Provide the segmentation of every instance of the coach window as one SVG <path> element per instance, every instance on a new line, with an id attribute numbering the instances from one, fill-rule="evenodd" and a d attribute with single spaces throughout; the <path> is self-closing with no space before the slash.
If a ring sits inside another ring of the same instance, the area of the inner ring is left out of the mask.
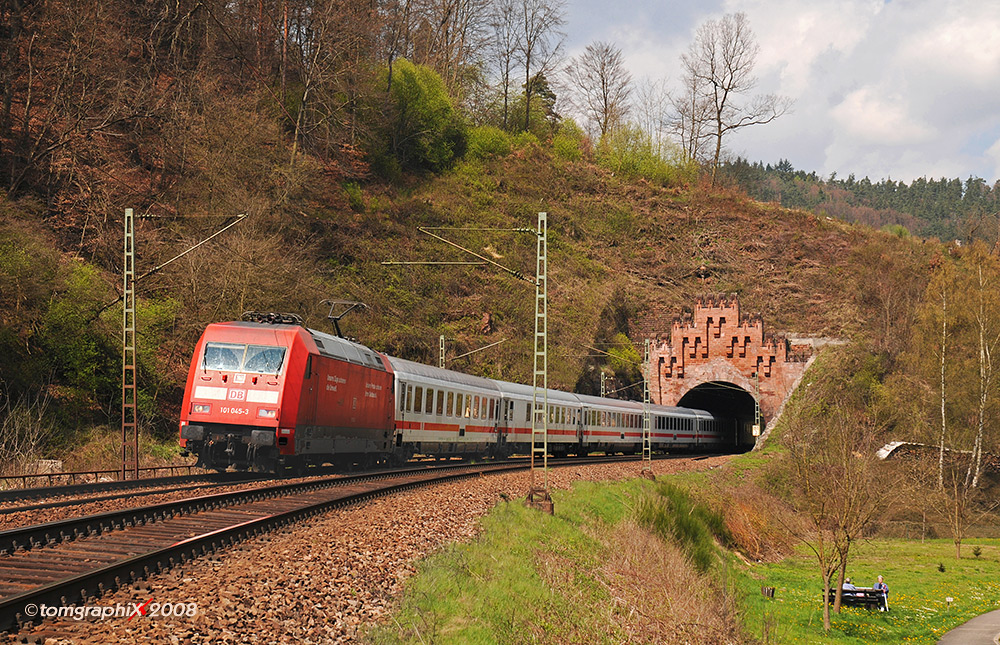
<path id="1" fill-rule="evenodd" d="M 525 418 L 525 422 L 529 424 L 532 420 L 531 419 L 531 405 L 527 403 L 525 403 L 525 412 L 526 410 Z"/>
<path id="2" fill-rule="evenodd" d="M 444 396 L 445 394 L 443 390 L 439 390 L 437 394 L 438 394 L 437 399 L 436 413 L 439 417 L 444 414 Z"/>
<path id="3" fill-rule="evenodd" d="M 427 389 L 425 411 L 428 414 L 433 414 L 434 410 L 434 390 L 430 388 Z"/>
<path id="4" fill-rule="evenodd" d="M 412 412 L 413 390 L 413 385 L 407 387 L 407 392 L 405 397 L 406 399 L 406 412 Z"/>
<path id="5" fill-rule="evenodd" d="M 423 390 L 422 386 L 417 386 L 415 393 L 415 409 L 414 411 L 418 413 L 422 412 Z"/>
<path id="6" fill-rule="evenodd" d="M 473 397 L 472 412 L 472 418 L 479 419 L 479 414 L 480 398 L 478 395 Z"/>
<path id="7" fill-rule="evenodd" d="M 471 418 L 471 410 L 472 398 L 470 394 L 464 394 L 464 418 Z"/>
<path id="8" fill-rule="evenodd" d="M 449 391 L 447 394 L 446 413 L 449 417 L 454 415 L 454 392 Z"/>

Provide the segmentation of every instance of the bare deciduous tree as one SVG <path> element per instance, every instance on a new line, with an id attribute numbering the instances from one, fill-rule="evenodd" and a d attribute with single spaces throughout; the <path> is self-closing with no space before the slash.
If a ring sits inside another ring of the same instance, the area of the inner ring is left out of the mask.
<path id="1" fill-rule="evenodd" d="M 489 20 L 489 5 L 487 0 L 418 0 L 413 7 L 413 33 L 414 50 L 413 61 L 428 66 L 438 72 L 453 95 L 460 96 L 464 93 L 464 82 L 466 71 L 474 66 L 483 49 Z"/>
<path id="2" fill-rule="evenodd" d="M 709 101 L 699 90 L 701 80 L 688 69 L 682 79 L 684 84 L 681 91 L 670 98 L 674 111 L 671 126 L 679 141 L 682 149 L 688 158 L 700 162 L 707 162 L 705 151 L 709 142 L 710 132 L 708 127 L 711 110 Z"/>
<path id="3" fill-rule="evenodd" d="M 838 369 L 812 383 L 790 413 L 784 440 L 788 450 L 779 467 L 786 475 L 792 503 L 805 521 L 806 528 L 788 527 L 813 553 L 821 575 L 824 591 L 824 629 L 830 629 L 830 591 L 835 588 L 834 609 L 839 609 L 840 593 L 853 545 L 903 491 L 904 480 L 899 472 L 878 458 L 877 449 L 883 445 L 887 414 L 875 394 L 881 387 L 876 379 L 850 379 L 842 374 L 855 374 L 872 368 L 870 356 L 857 348 L 849 348 L 831 358 L 839 363 Z"/>
<path id="4" fill-rule="evenodd" d="M 631 92 L 631 76 L 625 67 L 621 50 L 612 44 L 598 41 L 587 46 L 583 54 L 573 58 L 565 68 L 572 90 L 572 104 L 587 117 L 590 128 L 596 127 L 597 133 L 601 138 L 612 128 L 624 120 L 630 109 L 629 100 Z"/>
<path id="5" fill-rule="evenodd" d="M 633 118 L 640 129 L 649 134 L 654 146 L 654 151 L 657 156 L 662 156 L 666 148 L 667 135 L 670 125 L 669 121 L 670 117 L 669 110 L 671 103 L 671 98 L 667 89 L 666 79 L 660 79 L 654 80 L 644 79 L 636 85 L 632 108 Z"/>
<path id="6" fill-rule="evenodd" d="M 517 0 L 499 0 L 494 5 L 490 20 L 490 26 L 493 32 L 492 49 L 499 79 L 502 96 L 502 123 L 504 130 L 508 129 L 511 82 L 515 67 L 518 63 L 517 56 L 520 49 Z"/>
<path id="7" fill-rule="evenodd" d="M 961 545 L 968 530 L 993 509 L 988 495 L 981 490 L 984 445 L 995 442 L 997 419 L 1000 414 L 1000 400 L 997 396 L 992 358 L 1000 349 L 1000 302 L 995 285 L 1000 276 L 1000 262 L 980 243 L 975 243 L 958 262 L 949 257 L 942 259 L 927 288 L 924 301 L 918 311 L 909 361 L 926 386 L 927 395 L 923 399 L 925 427 L 936 427 L 934 439 L 938 449 L 936 473 L 926 478 L 926 486 L 931 492 L 927 499 L 931 511 L 945 522 L 952 534 L 957 558 L 961 557 Z M 934 352 L 922 351 L 926 347 L 934 347 Z"/>
<path id="8" fill-rule="evenodd" d="M 686 77 L 684 106 L 691 105 L 688 131 L 691 136 L 709 136 L 714 142 L 714 153 L 712 159 L 712 177 L 714 181 L 721 155 L 724 136 L 732 132 L 749 126 L 769 123 L 786 112 L 790 105 L 790 100 L 774 95 L 756 95 L 741 104 L 740 97 L 753 89 L 757 82 L 753 70 L 759 50 L 745 13 L 724 15 L 720 20 L 709 20 L 699 28 L 687 54 L 681 55 Z"/>
<path id="9" fill-rule="evenodd" d="M 531 79 L 544 77 L 556 66 L 564 37 L 559 29 L 564 23 L 564 0 L 521 0 L 517 6 L 518 28 L 518 46 L 519 60 L 524 70 L 525 103 L 524 130 L 528 130 L 530 126 L 531 99 L 536 88 Z"/>

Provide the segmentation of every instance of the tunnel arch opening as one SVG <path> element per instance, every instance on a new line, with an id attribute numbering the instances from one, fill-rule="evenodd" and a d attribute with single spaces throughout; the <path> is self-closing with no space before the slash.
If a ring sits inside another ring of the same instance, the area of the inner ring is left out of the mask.
<path id="1" fill-rule="evenodd" d="M 735 420 L 735 444 L 739 450 L 750 450 L 755 444 L 757 438 L 753 436 L 753 426 L 755 422 L 755 400 L 750 392 L 736 384 L 724 381 L 713 381 L 697 385 L 682 396 L 678 403 L 679 407 L 699 409 L 707 411 L 717 416 Z M 761 418 L 762 431 L 767 419 Z"/>

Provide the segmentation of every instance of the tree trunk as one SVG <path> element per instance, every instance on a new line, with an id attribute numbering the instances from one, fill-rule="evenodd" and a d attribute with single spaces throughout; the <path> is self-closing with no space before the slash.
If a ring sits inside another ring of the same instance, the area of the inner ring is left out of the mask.
<path id="1" fill-rule="evenodd" d="M 841 564 L 835 594 L 835 599 L 833 607 L 834 612 L 839 614 L 841 610 L 843 587 L 846 575 L 846 570 L 847 562 L 845 557 Z"/>
<path id="2" fill-rule="evenodd" d="M 823 614 L 823 623 L 825 632 L 829 632 L 831 627 L 830 616 L 829 594 L 830 588 L 829 577 L 824 579 Z"/>
<path id="3" fill-rule="evenodd" d="M 941 431 L 940 436 L 938 485 L 940 490 L 944 488 L 943 472 L 946 430 L 946 377 L 945 364 L 947 344 L 947 296 L 946 285 L 942 285 L 942 324 L 940 354 L 940 387 L 941 391 L 940 400 Z"/>

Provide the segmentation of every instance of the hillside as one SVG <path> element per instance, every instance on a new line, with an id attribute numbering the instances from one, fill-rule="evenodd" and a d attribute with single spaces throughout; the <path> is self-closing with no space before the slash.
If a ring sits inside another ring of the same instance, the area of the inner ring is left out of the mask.
<path id="1" fill-rule="evenodd" d="M 587 161 L 564 161 L 546 147 L 529 141 L 505 156 L 469 159 L 443 175 L 411 176 L 400 183 L 341 184 L 320 180 L 281 213 L 256 211 L 247 221 L 139 284 L 140 382 L 144 423 L 171 434 L 190 351 L 201 329 L 211 321 L 233 319 L 250 309 L 296 312 L 318 329 L 329 329 L 323 299 L 361 300 L 370 308 L 341 322 L 344 332 L 379 350 L 422 361 L 436 361 L 439 334 L 447 336 L 449 357 L 507 338 L 498 347 L 449 364 L 457 370 L 530 383 L 533 286 L 491 268 L 452 266 L 383 266 L 380 262 L 472 259 L 418 231 L 418 226 L 535 228 L 537 211 L 549 213 L 550 329 L 550 385 L 592 392 L 605 359 L 590 348 L 623 350 L 620 332 L 640 348 L 644 335 L 668 331 L 670 322 L 702 292 L 737 292 L 746 312 L 760 312 L 772 331 L 838 336 L 871 335 L 881 347 L 896 346 L 924 282 L 933 246 L 806 213 L 759 204 L 737 193 L 719 193 L 697 186 L 658 187 L 641 180 L 628 182 Z M 41 390 L 50 396 L 47 414 L 58 421 L 56 435 L 68 439 L 74 428 L 116 423 L 121 307 L 96 313 L 117 296 L 119 260 L 110 252 L 121 245 L 117 213 L 111 212 L 101 243 L 109 250 L 83 259 L 72 238 L 59 234 L 60 217 L 40 218 L 29 201 L 2 203 L 0 279 L 4 281 L 2 345 L 10 361 L 4 382 L 12 398 Z M 140 274 L 215 231 L 223 220 L 141 219 L 137 227 Z M 534 272 L 535 236 L 515 233 L 451 231 L 451 239 L 528 275 Z M 621 385 L 637 376 L 619 363 Z"/>
<path id="2" fill-rule="evenodd" d="M 57 452 L 80 441 L 79 429 L 117 426 L 120 408 L 121 344 L 122 214 L 127 206 L 136 209 L 138 274 L 149 272 L 246 213 L 246 220 L 138 284 L 140 425 L 165 437 L 173 435 L 187 360 L 204 325 L 255 309 L 300 313 L 313 327 L 326 328 L 324 299 L 361 300 L 371 308 L 342 322 L 345 332 L 378 349 L 418 360 L 435 361 L 439 335 L 446 334 L 450 357 L 507 338 L 495 348 L 452 363 L 456 369 L 516 380 L 531 376 L 532 286 L 487 267 L 381 265 L 382 261 L 470 260 L 417 230 L 419 226 L 534 228 L 538 210 L 550 213 L 551 385 L 594 392 L 600 366 L 614 370 L 618 387 L 640 380 L 634 363 L 644 335 L 659 333 L 701 292 L 736 292 L 746 312 L 760 312 L 772 330 L 842 336 L 870 334 L 878 350 L 898 350 L 934 251 L 930 246 L 802 212 L 788 211 L 698 184 L 699 167 L 673 144 L 657 143 L 641 126 L 625 124 L 600 141 L 592 141 L 573 120 L 559 118 L 555 84 L 538 68 L 523 87 L 485 64 L 487 39 L 458 53 L 439 46 L 459 23 L 474 31 L 490 22 L 486 6 L 470 5 L 461 19 L 430 3 L 414 14 L 364 2 L 183 2 L 149 5 L 89 0 L 77 3 L 16 3 L 0 12 L 0 353 L 0 417 L 6 434 Z M 534 271 L 534 236 L 495 231 L 454 233 L 455 240 L 530 276 Z M 9 443 L 0 446 L 0 464 L 10 460 Z"/>

